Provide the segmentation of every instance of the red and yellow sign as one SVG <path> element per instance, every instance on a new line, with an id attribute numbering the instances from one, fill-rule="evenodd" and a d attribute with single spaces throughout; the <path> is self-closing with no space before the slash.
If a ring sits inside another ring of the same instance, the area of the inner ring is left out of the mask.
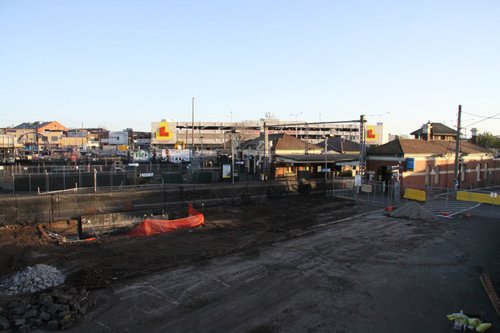
<path id="1" fill-rule="evenodd" d="M 152 123 L 152 133 L 153 143 L 159 144 L 176 143 L 176 122 L 168 122 L 163 120 L 160 122 L 156 122 Z"/>
<path id="2" fill-rule="evenodd" d="M 160 126 L 156 134 L 156 138 L 160 140 L 165 139 L 167 140 L 170 139 L 171 135 L 172 135 L 170 130 L 168 126 L 168 122 L 160 122 Z"/>
<path id="3" fill-rule="evenodd" d="M 369 144 L 374 144 L 378 143 L 378 138 L 377 127 L 374 125 L 368 125 L 366 128 L 366 142 Z"/>

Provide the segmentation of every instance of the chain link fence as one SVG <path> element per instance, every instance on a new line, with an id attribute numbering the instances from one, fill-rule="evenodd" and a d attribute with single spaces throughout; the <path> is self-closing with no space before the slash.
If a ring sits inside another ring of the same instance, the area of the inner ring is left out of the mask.
<path id="1" fill-rule="evenodd" d="M 197 209 L 212 205 L 248 204 L 272 197 L 283 197 L 296 190 L 296 185 L 289 182 L 277 181 L 239 183 L 235 184 L 228 183 L 208 184 L 152 184 L 105 187 L 100 187 L 97 192 L 93 192 L 91 188 L 75 191 L 43 192 L 39 194 L 16 194 L 5 196 L 0 196 L 0 224 L 29 223 L 38 223 L 72 219 L 86 215 L 96 215 L 123 212 L 140 212 L 146 214 L 162 214 L 169 211 L 174 211 L 192 201 Z"/>

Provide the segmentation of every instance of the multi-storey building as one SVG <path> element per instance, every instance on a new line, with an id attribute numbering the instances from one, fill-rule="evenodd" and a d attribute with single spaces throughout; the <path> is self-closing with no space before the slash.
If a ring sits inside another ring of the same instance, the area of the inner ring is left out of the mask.
<path id="1" fill-rule="evenodd" d="M 303 121 L 283 121 L 269 116 L 257 121 L 227 122 L 191 122 L 187 121 L 179 122 L 162 120 L 161 122 L 153 122 L 151 135 L 152 137 L 152 144 L 157 147 L 161 146 L 172 147 L 177 143 L 189 148 L 201 149 L 224 148 L 230 140 L 230 134 L 233 130 L 237 132 L 241 141 L 257 138 L 264 130 L 266 126 L 269 134 L 287 134 L 314 144 L 322 141 L 327 135 L 331 137 L 341 137 L 349 141 L 360 142 L 360 127 L 359 122 L 354 121 L 350 122 L 322 122 L 310 123 Z M 372 142 L 375 144 L 383 144 L 383 138 L 382 133 L 383 123 L 378 123 L 372 126 L 380 134 L 377 142 Z"/>

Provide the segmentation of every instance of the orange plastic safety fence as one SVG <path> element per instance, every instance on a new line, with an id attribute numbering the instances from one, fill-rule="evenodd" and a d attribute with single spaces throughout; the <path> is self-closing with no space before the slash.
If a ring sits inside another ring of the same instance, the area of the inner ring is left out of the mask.
<path id="1" fill-rule="evenodd" d="M 188 217 L 178 219 L 170 220 L 160 220 L 147 218 L 142 222 L 135 227 L 134 229 L 127 233 L 127 236 L 149 236 L 160 233 L 165 233 L 174 231 L 179 229 L 186 228 L 190 228 L 198 226 L 204 224 L 204 215 L 194 209 L 191 203 L 189 203 L 188 208 Z"/>

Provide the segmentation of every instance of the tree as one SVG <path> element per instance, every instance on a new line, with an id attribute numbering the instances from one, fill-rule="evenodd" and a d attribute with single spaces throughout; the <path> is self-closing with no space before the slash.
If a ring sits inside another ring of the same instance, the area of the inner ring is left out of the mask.
<path id="1" fill-rule="evenodd" d="M 477 144 L 483 147 L 488 148 L 500 148 L 500 139 L 489 132 L 485 132 L 483 133 L 478 135 L 477 138 Z"/>

